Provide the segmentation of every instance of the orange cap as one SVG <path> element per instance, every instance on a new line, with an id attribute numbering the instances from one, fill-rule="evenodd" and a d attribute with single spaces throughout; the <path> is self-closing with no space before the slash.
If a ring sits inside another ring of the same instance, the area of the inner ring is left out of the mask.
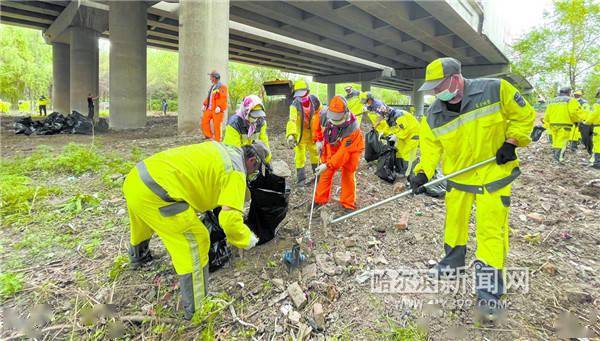
<path id="1" fill-rule="evenodd" d="M 330 101 L 328 107 L 327 114 L 327 118 L 333 120 L 338 121 L 346 114 L 347 110 L 347 102 L 342 96 L 336 95 Z"/>

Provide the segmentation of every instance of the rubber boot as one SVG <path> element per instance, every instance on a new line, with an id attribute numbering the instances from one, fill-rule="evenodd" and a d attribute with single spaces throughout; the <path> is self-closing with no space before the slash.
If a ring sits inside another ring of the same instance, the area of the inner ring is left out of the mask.
<path id="1" fill-rule="evenodd" d="M 402 158 L 396 158 L 395 165 L 396 169 L 395 170 L 397 174 L 398 172 L 398 176 L 405 177 L 408 169 L 409 163 Z"/>
<path id="2" fill-rule="evenodd" d="M 199 279 L 203 283 L 194 283 L 192 273 L 186 274 L 181 276 L 179 281 L 180 283 L 180 288 L 182 296 L 182 303 L 184 311 L 184 316 L 186 320 L 190 320 L 193 318 L 196 308 L 196 302 L 200 302 L 208 293 L 207 286 L 208 288 L 208 264 L 199 275 Z M 201 292 L 195 292 L 193 287 L 200 288 Z"/>
<path id="3" fill-rule="evenodd" d="M 504 294 L 504 286 L 502 270 L 491 267 L 478 260 L 474 261 L 475 271 L 475 287 L 477 295 L 477 307 L 479 320 L 483 322 L 494 322 L 498 320 L 504 312 L 502 304 L 500 300 L 502 295 Z"/>
<path id="4" fill-rule="evenodd" d="M 297 180 L 296 184 L 299 186 L 304 186 L 306 183 L 306 173 L 305 168 L 298 168 L 296 169 L 297 173 Z"/>
<path id="5" fill-rule="evenodd" d="M 447 244 L 444 245 L 446 255 L 441 261 L 428 271 L 428 275 L 430 278 L 446 280 L 452 280 L 457 278 L 465 273 L 465 260 L 467 248 L 466 245 L 458 245 L 454 247 L 451 247 Z"/>
<path id="6" fill-rule="evenodd" d="M 130 264 L 131 268 L 136 269 L 140 267 L 144 264 L 149 262 L 153 259 L 150 251 L 149 246 L 150 239 L 144 241 L 137 245 L 130 245 L 128 253 L 129 255 Z"/>
<path id="7" fill-rule="evenodd" d="M 577 151 L 578 145 L 578 141 L 570 141 L 570 147 L 571 151 Z"/>
<path id="8" fill-rule="evenodd" d="M 314 176 L 316 173 L 316 169 L 318 166 L 318 164 L 311 164 L 311 168 Z"/>
<path id="9" fill-rule="evenodd" d="M 561 158 L 562 150 L 558 148 L 553 148 L 552 150 L 553 154 L 553 158 L 558 162 L 560 163 L 562 162 Z"/>
<path id="10" fill-rule="evenodd" d="M 594 153 L 594 161 L 591 168 L 600 169 L 600 153 Z"/>

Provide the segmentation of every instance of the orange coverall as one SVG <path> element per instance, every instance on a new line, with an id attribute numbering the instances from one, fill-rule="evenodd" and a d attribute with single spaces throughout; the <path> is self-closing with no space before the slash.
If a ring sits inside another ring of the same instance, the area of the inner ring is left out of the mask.
<path id="1" fill-rule="evenodd" d="M 313 125 L 313 136 L 315 136 L 315 142 L 319 140 L 323 141 L 323 147 L 321 157 L 321 162 L 327 164 L 327 168 L 320 174 L 315 197 L 315 203 L 319 205 L 324 205 L 329 201 L 333 177 L 336 171 L 341 168 L 341 187 L 340 202 L 344 208 L 355 209 L 356 193 L 356 171 L 358 167 L 360 158 L 365 148 L 364 137 L 356 121 L 346 128 L 339 139 L 332 144 L 328 143 L 323 137 L 323 128 L 319 125 Z"/>
<path id="2" fill-rule="evenodd" d="M 224 114 L 227 108 L 228 96 L 228 90 L 226 85 L 219 82 L 215 84 L 207 97 L 203 102 L 203 104 L 206 108 L 202 117 L 202 129 L 203 133 L 206 138 L 211 138 L 217 141 L 222 141 L 222 137 L 221 128 Z M 213 120 L 214 134 L 211 130 L 210 121 Z M 216 107 L 220 107 L 220 112 L 216 113 Z"/>

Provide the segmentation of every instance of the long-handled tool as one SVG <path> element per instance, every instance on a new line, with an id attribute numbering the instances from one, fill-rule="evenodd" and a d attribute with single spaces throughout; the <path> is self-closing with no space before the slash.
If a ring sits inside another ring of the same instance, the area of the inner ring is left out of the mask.
<path id="1" fill-rule="evenodd" d="M 319 178 L 317 174 L 315 174 L 315 178 L 313 190 L 312 194 L 311 205 L 309 216 L 309 219 L 308 228 L 306 232 L 307 246 L 308 251 L 311 253 L 314 246 L 314 242 L 311 235 L 311 231 L 312 219 L 314 210 L 316 191 L 318 182 L 318 178 Z"/>
<path id="2" fill-rule="evenodd" d="M 352 217 L 383 205 L 398 199 L 406 196 L 412 193 L 412 188 L 406 191 L 360 209 L 350 213 L 331 220 L 327 223 L 337 223 Z M 495 161 L 497 157 L 492 157 L 492 158 L 485 160 L 465 168 L 429 182 L 421 187 L 427 188 L 438 184 L 444 181 L 477 168 L 487 164 Z"/>

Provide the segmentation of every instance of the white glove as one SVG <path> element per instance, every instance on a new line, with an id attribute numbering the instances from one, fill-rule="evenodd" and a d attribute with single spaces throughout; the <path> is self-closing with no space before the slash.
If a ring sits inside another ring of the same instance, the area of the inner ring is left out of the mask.
<path id="1" fill-rule="evenodd" d="M 293 135 L 289 135 L 287 139 L 287 146 L 291 149 L 295 148 L 296 144 L 296 140 L 294 136 Z"/>
<path id="2" fill-rule="evenodd" d="M 202 107 L 202 111 L 206 111 L 207 108 L 206 105 L 203 105 Z"/>
<path id="3" fill-rule="evenodd" d="M 323 146 L 323 142 L 321 141 L 317 141 L 316 144 L 317 153 L 320 155 L 322 151 Z"/>
<path id="4" fill-rule="evenodd" d="M 327 169 L 327 165 L 326 163 L 322 163 L 324 164 L 320 164 L 315 170 L 315 173 L 318 175 L 326 169 Z"/>
<path id="5" fill-rule="evenodd" d="M 397 136 L 394 134 L 392 134 L 388 136 L 388 141 L 395 142 L 393 143 L 397 142 Z"/>
<path id="6" fill-rule="evenodd" d="M 215 114 L 216 112 L 217 114 L 221 112 L 221 110 L 219 106 L 216 106 L 215 110 Z"/>
<path id="7" fill-rule="evenodd" d="M 250 242 L 249 245 L 244 249 L 247 250 L 248 250 L 254 247 L 259 241 L 259 240 L 255 234 L 253 233 L 255 232 L 251 232 Z"/>

